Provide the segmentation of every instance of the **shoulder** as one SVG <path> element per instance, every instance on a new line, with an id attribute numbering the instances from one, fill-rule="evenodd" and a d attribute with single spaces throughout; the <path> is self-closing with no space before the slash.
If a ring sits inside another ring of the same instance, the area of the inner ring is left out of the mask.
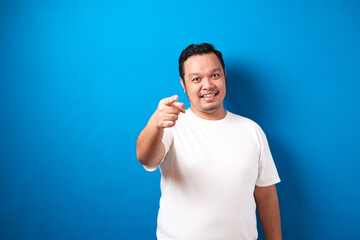
<path id="1" fill-rule="evenodd" d="M 241 116 L 230 112 L 228 112 L 229 116 L 230 124 L 232 128 L 239 127 L 244 130 L 249 134 L 255 137 L 258 141 L 262 142 L 264 137 L 266 137 L 265 134 L 259 124 L 253 120 L 246 117 Z"/>
<path id="2" fill-rule="evenodd" d="M 237 114 L 232 113 L 228 111 L 227 112 L 228 116 L 227 116 L 231 123 L 238 124 L 240 124 L 244 126 L 244 127 L 255 128 L 253 129 L 260 128 L 260 127 L 255 121 L 249 118 L 241 116 Z"/>

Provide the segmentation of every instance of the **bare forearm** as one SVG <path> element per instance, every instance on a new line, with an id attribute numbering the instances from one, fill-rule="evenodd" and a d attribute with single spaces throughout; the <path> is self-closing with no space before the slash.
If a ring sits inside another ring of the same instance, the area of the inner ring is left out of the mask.
<path id="1" fill-rule="evenodd" d="M 152 117 L 146 126 L 139 135 L 137 141 L 136 147 L 138 160 L 141 164 L 150 166 L 156 164 L 160 162 L 165 152 L 164 147 L 162 143 L 162 139 L 164 130 L 162 128 L 158 128 L 153 124 Z"/>
<path id="2" fill-rule="evenodd" d="M 164 133 L 164 128 L 169 128 L 174 126 L 180 112 L 185 113 L 185 106 L 183 103 L 177 102 L 179 96 L 175 95 L 168 98 L 162 99 L 159 103 L 158 107 L 150 119 L 147 125 L 139 135 L 136 146 L 137 156 L 140 163 L 147 166 L 152 166 L 158 164 L 162 159 L 165 153 L 165 147 L 162 142 L 162 138 Z"/>
<path id="3" fill-rule="evenodd" d="M 273 186 L 262 188 L 256 186 L 255 195 L 258 211 L 259 216 L 266 240 L 282 240 L 281 227 L 281 223 L 279 205 L 276 189 L 274 184 Z"/>

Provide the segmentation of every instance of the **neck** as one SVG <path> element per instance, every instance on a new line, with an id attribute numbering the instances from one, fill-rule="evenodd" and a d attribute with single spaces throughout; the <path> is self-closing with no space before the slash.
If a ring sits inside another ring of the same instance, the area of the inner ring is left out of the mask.
<path id="1" fill-rule="evenodd" d="M 199 117 L 205 120 L 219 120 L 223 119 L 226 115 L 226 110 L 224 108 L 218 109 L 213 112 L 205 112 L 199 111 L 191 106 L 190 108 L 193 113 Z"/>

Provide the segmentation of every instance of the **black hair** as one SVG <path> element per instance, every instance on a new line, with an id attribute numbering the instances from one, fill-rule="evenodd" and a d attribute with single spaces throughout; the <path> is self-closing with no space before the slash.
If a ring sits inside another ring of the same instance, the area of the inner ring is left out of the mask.
<path id="1" fill-rule="evenodd" d="M 179 72 L 180 76 L 182 79 L 184 84 L 185 84 L 184 73 L 184 62 L 190 57 L 194 55 L 201 55 L 210 53 L 214 53 L 218 58 L 220 62 L 225 74 L 225 67 L 224 60 L 223 60 L 221 52 L 215 49 L 213 45 L 208 43 L 202 43 L 200 44 L 192 44 L 186 47 L 182 52 L 179 58 Z"/>

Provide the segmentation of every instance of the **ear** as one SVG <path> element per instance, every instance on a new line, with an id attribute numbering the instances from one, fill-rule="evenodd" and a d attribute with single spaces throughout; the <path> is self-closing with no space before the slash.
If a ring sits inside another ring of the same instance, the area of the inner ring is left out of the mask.
<path id="1" fill-rule="evenodd" d="M 180 77 L 180 82 L 184 90 L 184 93 L 186 93 L 186 88 L 184 80 Z"/>

